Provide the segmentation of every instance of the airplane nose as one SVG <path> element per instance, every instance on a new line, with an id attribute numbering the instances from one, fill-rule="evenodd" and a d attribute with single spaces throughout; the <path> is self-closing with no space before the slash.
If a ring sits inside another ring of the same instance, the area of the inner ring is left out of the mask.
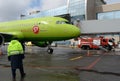
<path id="1" fill-rule="evenodd" d="M 63 34 L 62 34 L 65 38 L 66 37 L 70 39 L 75 38 L 79 36 L 80 36 L 80 28 L 77 27 L 73 25 L 68 25 L 64 26 L 63 30 Z M 61 32 L 59 33 L 61 34 Z"/>
<path id="2" fill-rule="evenodd" d="M 74 33 L 76 37 L 80 36 L 80 30 L 77 26 L 76 28 L 75 26 Z"/>
<path id="3" fill-rule="evenodd" d="M 72 37 L 76 37 L 80 36 L 80 29 L 77 27 L 75 26 L 71 28 L 71 35 Z"/>

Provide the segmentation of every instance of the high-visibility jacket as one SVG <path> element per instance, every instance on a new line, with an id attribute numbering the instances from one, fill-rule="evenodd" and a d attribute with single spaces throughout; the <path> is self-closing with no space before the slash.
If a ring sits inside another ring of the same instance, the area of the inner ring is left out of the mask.
<path id="1" fill-rule="evenodd" d="M 18 40 L 13 40 L 9 43 L 7 51 L 8 55 L 8 56 L 20 54 L 23 54 L 23 48 L 21 44 Z"/>

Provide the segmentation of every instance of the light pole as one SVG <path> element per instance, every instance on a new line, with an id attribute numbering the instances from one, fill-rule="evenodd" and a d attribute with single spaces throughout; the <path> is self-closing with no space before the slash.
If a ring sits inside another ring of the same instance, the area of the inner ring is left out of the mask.
<path id="1" fill-rule="evenodd" d="M 67 13 L 69 13 L 69 10 L 70 0 L 67 0 Z"/>

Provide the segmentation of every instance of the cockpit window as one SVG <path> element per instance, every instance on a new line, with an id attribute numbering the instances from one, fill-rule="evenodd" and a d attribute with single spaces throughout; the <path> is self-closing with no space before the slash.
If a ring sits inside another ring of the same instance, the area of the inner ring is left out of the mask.
<path id="1" fill-rule="evenodd" d="M 66 21 L 57 21 L 56 24 L 68 24 L 68 22 Z"/>

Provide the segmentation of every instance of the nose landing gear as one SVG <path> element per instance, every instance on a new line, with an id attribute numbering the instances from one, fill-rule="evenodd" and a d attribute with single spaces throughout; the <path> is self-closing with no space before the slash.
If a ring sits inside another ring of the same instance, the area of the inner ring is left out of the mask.
<path id="1" fill-rule="evenodd" d="M 50 55 L 51 54 L 53 53 L 53 49 L 50 47 L 48 47 L 47 51 Z"/>

